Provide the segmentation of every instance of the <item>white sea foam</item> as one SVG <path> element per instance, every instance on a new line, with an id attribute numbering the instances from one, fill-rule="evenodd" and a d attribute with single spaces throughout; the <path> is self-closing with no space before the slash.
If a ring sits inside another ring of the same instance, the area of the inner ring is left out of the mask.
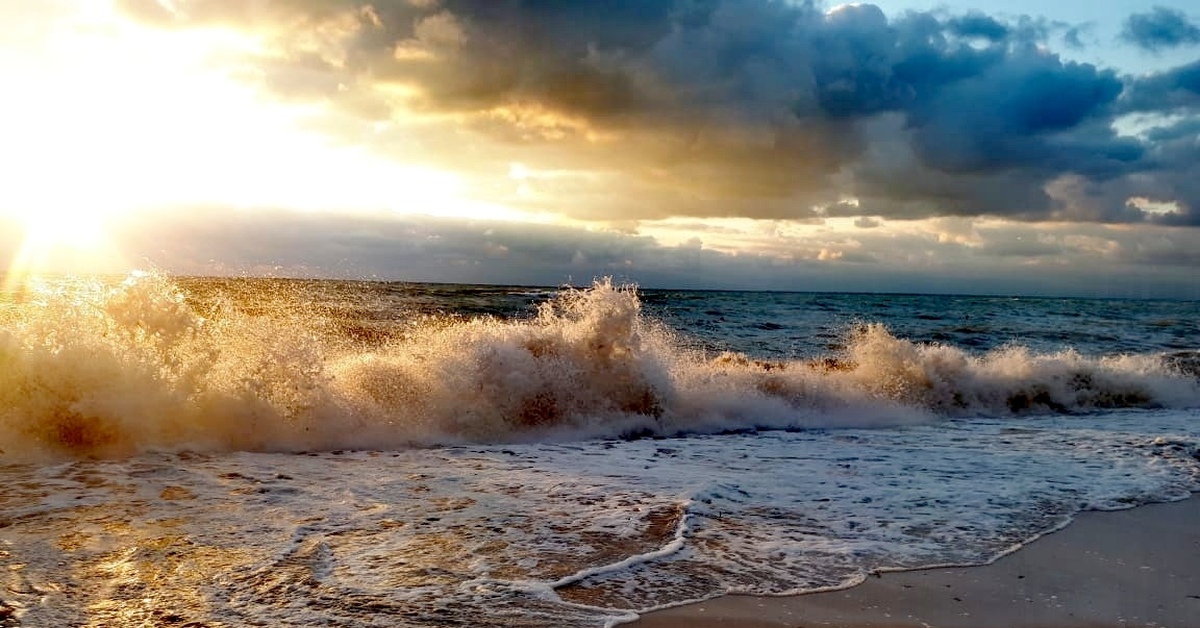
<path id="1" fill-rule="evenodd" d="M 584 438 L 719 432 L 761 428 L 847 427 L 916 424 L 950 417 L 1070 414 L 1115 408 L 1183 408 L 1200 406 L 1200 385 L 1159 355 L 1087 356 L 1070 351 L 1039 355 L 1017 345 L 977 356 L 949 346 L 918 344 L 894 336 L 880 324 L 865 324 L 849 333 L 844 350 L 816 360 L 763 361 L 732 352 L 714 356 L 690 349 L 670 330 L 643 315 L 636 291 L 603 281 L 586 290 L 563 290 L 529 319 L 413 317 L 396 324 L 383 341 L 363 345 L 345 334 L 341 325 L 314 308 L 272 306 L 270 294 L 251 307 L 231 297 L 200 308 L 165 276 L 139 273 L 116 285 L 85 281 L 32 287 L 4 308 L 0 344 L 0 460 L 17 461 L 82 456 L 123 456 L 145 451 L 290 451 L 482 442 L 562 441 Z"/>

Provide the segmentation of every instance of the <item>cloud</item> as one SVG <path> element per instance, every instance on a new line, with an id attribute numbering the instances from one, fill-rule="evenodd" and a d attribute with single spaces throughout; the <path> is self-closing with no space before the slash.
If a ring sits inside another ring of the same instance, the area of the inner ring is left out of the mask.
<path id="1" fill-rule="evenodd" d="M 477 196 L 493 201 L 590 220 L 628 221 L 678 216 L 807 219 L 851 196 L 883 218 L 990 215 L 1018 219 L 1116 222 L 1160 220 L 1125 202 L 1159 182 L 1188 216 L 1200 200 L 1182 180 L 1191 170 L 1184 151 L 1146 136 L 1120 135 L 1112 123 L 1129 111 L 1167 113 L 1197 106 L 1196 64 L 1149 77 L 1122 77 L 1112 70 L 1066 60 L 1047 50 L 1047 39 L 1063 30 L 1076 41 L 1079 27 L 969 13 L 909 12 L 890 19 L 874 4 L 846 4 L 825 12 L 814 4 L 768 0 L 614 0 L 610 1 L 378 0 L 367 6 L 348 0 L 278 0 L 267 4 L 227 0 L 192 0 L 173 13 L 154 0 L 120 0 L 130 15 L 167 29 L 220 25 L 255 32 L 268 43 L 245 61 L 245 76 L 278 97 L 323 103 L 329 113 L 322 130 L 388 154 L 452 168 L 467 175 Z M 519 193 L 506 177 L 513 160 L 537 172 L 551 169 L 568 174 L 529 182 Z M 1077 181 L 1068 199 L 1059 181 Z M 388 133 L 363 132 L 386 121 Z"/>
<path id="2" fill-rule="evenodd" d="M 1184 46 L 1200 44 L 1200 27 L 1194 23 L 1180 10 L 1157 6 L 1149 12 L 1131 14 L 1126 20 L 1120 36 L 1124 40 L 1146 50 L 1155 51 Z"/>
<path id="3" fill-rule="evenodd" d="M 1156 146 L 1152 156 L 1156 162 L 1163 164 L 1160 172 L 1148 178 L 1152 185 L 1148 185 L 1140 196 L 1162 204 L 1173 204 L 1176 209 L 1167 213 L 1154 215 L 1154 220 L 1166 224 L 1200 226 L 1200 153 L 1200 119 L 1191 116 L 1174 124 L 1154 129 L 1149 133 Z"/>
<path id="4" fill-rule="evenodd" d="M 1196 253 L 1200 248 L 1200 230 L 1150 226 L 1135 230 L 1117 226 L 1062 223 L 1032 224 L 973 218 L 951 218 L 893 223 L 865 229 L 851 221 L 821 226 L 781 222 L 768 232 L 755 223 L 709 230 L 703 240 L 668 245 L 645 235 L 554 225 L 455 220 L 387 213 L 314 213 L 263 209 L 251 211 L 207 207 L 123 216 L 109 230 L 118 247 L 141 265 L 181 275 L 252 275 L 535 285 L 581 284 L 604 275 L 650 287 L 679 288 L 1050 294 L 1200 298 L 1194 276 Z M 722 251 L 722 240 L 737 240 L 736 251 Z"/>
<path id="5" fill-rule="evenodd" d="M 1123 109 L 1134 112 L 1183 113 L 1194 112 L 1200 109 L 1200 60 L 1168 70 L 1151 74 L 1128 81 L 1127 93 L 1123 98 Z"/>
<path id="6" fill-rule="evenodd" d="M 1010 27 L 994 18 L 978 12 L 972 12 L 962 16 L 947 19 L 946 24 L 949 30 L 962 37 L 977 37 L 992 41 L 1001 41 L 1008 37 L 1011 31 Z"/>

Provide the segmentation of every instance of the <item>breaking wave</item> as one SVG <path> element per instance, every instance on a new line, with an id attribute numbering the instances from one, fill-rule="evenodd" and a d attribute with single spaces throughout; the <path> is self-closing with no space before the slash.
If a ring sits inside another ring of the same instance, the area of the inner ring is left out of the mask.
<path id="1" fill-rule="evenodd" d="M 601 281 L 586 290 L 564 289 L 527 320 L 430 316 L 409 319 L 400 331 L 368 344 L 346 333 L 345 325 L 299 308 L 251 308 L 220 299 L 201 307 L 166 276 L 137 273 L 117 285 L 83 281 L 30 288 L 0 308 L 0 460 L 17 461 L 80 456 L 112 457 L 153 450 L 308 450 L 734 431 L 751 429 L 865 426 L 932 421 L 942 417 L 997 416 L 1025 413 L 1076 413 L 1108 408 L 1189 407 L 1200 406 L 1200 386 L 1178 355 L 1085 356 L 1072 351 L 1039 355 L 1017 345 L 977 356 L 949 346 L 918 344 L 894 336 L 883 326 L 870 323 L 849 331 L 845 350 L 819 360 L 763 361 L 731 352 L 715 356 L 691 349 L 663 324 L 643 315 L 635 289 Z"/>

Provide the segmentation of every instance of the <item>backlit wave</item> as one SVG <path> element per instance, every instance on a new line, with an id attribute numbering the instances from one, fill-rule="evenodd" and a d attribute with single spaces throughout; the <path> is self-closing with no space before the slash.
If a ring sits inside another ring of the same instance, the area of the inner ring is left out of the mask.
<path id="1" fill-rule="evenodd" d="M 713 355 L 687 349 L 671 329 L 642 314 L 636 290 L 602 281 L 585 290 L 564 289 L 526 320 L 413 316 L 377 342 L 365 343 L 345 330 L 355 327 L 309 307 L 247 307 L 232 296 L 200 306 L 167 277 L 139 272 L 118 283 L 83 280 L 44 284 L 23 291 L 0 308 L 0 460 L 21 461 L 86 456 L 113 457 L 153 450 L 295 450 L 398 447 L 465 442 L 499 442 L 724 432 L 752 429 L 865 426 L 932 421 L 942 417 L 998 416 L 1028 413 L 1075 413 L 1107 408 L 1200 406 L 1200 385 L 1178 362 L 1160 355 L 1086 356 L 1071 351 L 1040 355 L 1017 345 L 977 356 L 949 346 L 917 344 L 894 336 L 882 325 L 868 324 L 848 332 L 847 349 L 819 360 L 768 362 L 733 353 Z"/>

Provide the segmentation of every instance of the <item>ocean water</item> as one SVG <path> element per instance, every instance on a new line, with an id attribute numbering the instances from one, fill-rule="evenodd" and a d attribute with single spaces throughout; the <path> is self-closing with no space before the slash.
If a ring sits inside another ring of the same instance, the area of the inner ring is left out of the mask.
<path id="1" fill-rule="evenodd" d="M 604 282 L 578 289 L 252 279 L 186 279 L 139 273 L 125 278 L 36 280 L 0 297 L 0 608 L 0 626 L 608 626 L 630 621 L 640 612 L 729 593 L 784 594 L 851 586 L 875 571 L 986 563 L 1070 522 L 1078 512 L 1185 498 L 1200 487 L 1200 308 L 1193 302 L 894 295 L 641 291 Z"/>

